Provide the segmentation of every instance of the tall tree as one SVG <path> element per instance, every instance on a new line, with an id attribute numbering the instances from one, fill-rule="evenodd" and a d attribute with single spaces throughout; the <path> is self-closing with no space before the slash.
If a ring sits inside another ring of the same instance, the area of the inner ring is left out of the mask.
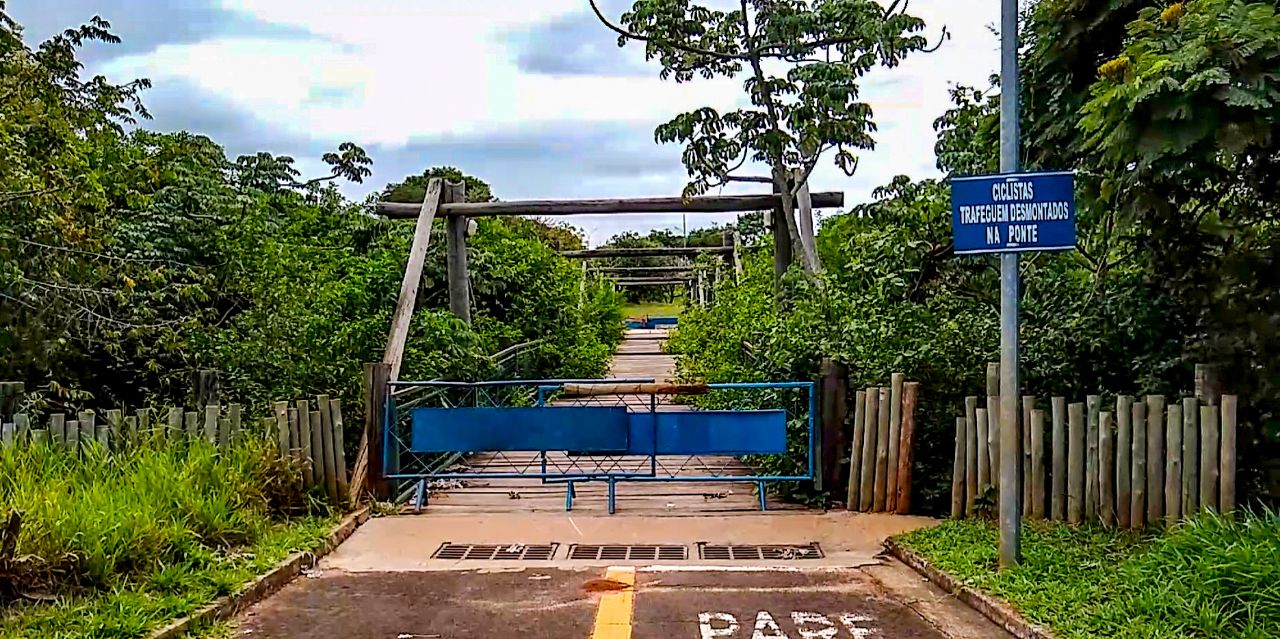
<path id="1" fill-rule="evenodd" d="M 684 195 L 693 196 L 734 181 L 770 183 L 781 195 L 783 215 L 791 247 L 802 247 L 795 214 L 797 193 L 826 151 L 835 150 L 835 164 L 851 176 L 857 168 L 857 150 L 874 148 L 872 107 L 860 99 L 859 79 L 878 65 L 894 67 L 909 53 L 928 50 L 923 21 L 906 13 L 907 2 L 895 0 L 886 8 L 873 0 L 741 0 L 737 9 L 720 10 L 683 0 L 638 0 L 617 24 L 604 15 L 595 0 L 589 0 L 599 20 L 618 35 L 619 47 L 631 42 L 645 43 L 647 59 L 657 59 L 662 65 L 661 77 L 681 83 L 703 78 L 746 76 L 743 85 L 751 106 L 722 112 L 708 106 L 679 115 L 656 129 L 657 141 L 685 144 L 683 159 L 691 178 Z M 751 160 L 768 166 L 769 177 L 734 175 Z M 816 270 L 816 259 L 806 251 L 804 265 L 809 272 Z"/>

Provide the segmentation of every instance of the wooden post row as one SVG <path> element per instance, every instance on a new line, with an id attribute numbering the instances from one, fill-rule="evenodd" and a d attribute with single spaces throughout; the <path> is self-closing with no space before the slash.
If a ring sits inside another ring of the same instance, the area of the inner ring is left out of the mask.
<path id="1" fill-rule="evenodd" d="M 914 461 L 915 413 L 919 395 L 919 383 L 905 381 L 905 375 L 897 373 L 891 375 L 889 387 L 872 387 L 854 392 L 853 426 L 851 432 L 849 472 L 846 507 L 850 510 L 869 512 L 896 512 L 904 514 L 910 512 L 912 465 Z"/>

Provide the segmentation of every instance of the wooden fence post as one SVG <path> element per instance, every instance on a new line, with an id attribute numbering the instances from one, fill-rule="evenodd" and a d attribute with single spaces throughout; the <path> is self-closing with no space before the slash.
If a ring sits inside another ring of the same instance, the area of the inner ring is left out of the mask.
<path id="1" fill-rule="evenodd" d="M 860 510 L 864 512 L 871 512 L 874 501 L 874 486 L 878 425 L 879 391 L 878 387 L 868 387 L 865 392 L 866 403 L 864 437 L 862 444 L 861 474 L 860 478 L 859 499 Z"/>
<path id="2" fill-rule="evenodd" d="M 1034 519 L 1044 519 L 1045 499 L 1044 444 L 1044 430 L 1045 414 L 1043 410 L 1036 409 L 1031 412 L 1030 429 L 1031 465 L 1031 474 L 1030 481 L 1031 487 L 1030 516 Z"/>
<path id="3" fill-rule="evenodd" d="M 349 500 L 349 484 L 345 453 L 344 421 L 341 411 L 341 402 L 337 399 L 330 399 L 330 419 L 333 431 L 334 451 L 334 461 L 337 472 L 338 494 L 340 500 Z"/>
<path id="4" fill-rule="evenodd" d="M 847 377 L 842 366 L 832 359 L 824 359 L 821 364 L 820 403 L 821 424 L 819 453 L 820 457 L 817 491 L 829 490 L 835 494 L 841 486 L 840 477 L 841 466 L 840 451 L 844 450 L 843 441 L 844 428 L 847 421 Z"/>
<path id="5" fill-rule="evenodd" d="M 879 397 L 876 454 L 876 464 L 874 478 L 875 483 L 873 496 L 874 500 L 873 507 L 875 512 L 884 512 L 886 505 L 887 477 L 888 473 L 889 426 L 890 414 L 890 388 L 881 386 L 878 390 Z"/>
<path id="6" fill-rule="evenodd" d="M 1236 504 L 1236 469 L 1237 459 L 1236 454 L 1237 418 L 1238 398 L 1234 395 L 1222 395 L 1220 399 L 1221 405 L 1221 427 L 1219 508 L 1221 513 L 1228 514 L 1234 512 Z"/>
<path id="7" fill-rule="evenodd" d="M 316 413 L 313 417 L 313 429 L 319 428 L 321 447 L 320 454 L 321 460 L 320 464 L 325 470 L 325 486 L 331 501 L 336 503 L 339 499 L 335 447 L 329 396 L 322 394 L 316 396 Z"/>
<path id="8" fill-rule="evenodd" d="M 1193 517 L 1200 509 L 1199 494 L 1199 403 L 1196 397 L 1183 398 L 1182 414 L 1183 420 L 1182 462 L 1182 496 L 1183 500 L 1182 513 L 1184 518 Z"/>
<path id="9" fill-rule="evenodd" d="M 990 437 L 989 428 L 990 418 L 987 409 L 983 407 L 975 410 L 977 432 L 976 443 L 978 448 L 976 457 L 977 461 L 977 484 L 979 492 L 983 492 L 987 487 L 992 486 L 991 477 L 989 441 Z"/>
<path id="10" fill-rule="evenodd" d="M 1128 528 L 1132 526 L 1131 510 L 1132 496 L 1132 457 L 1133 445 L 1132 406 L 1133 402 L 1131 396 L 1117 396 L 1115 414 L 1118 428 L 1117 447 L 1118 458 L 1115 471 L 1115 480 L 1117 488 L 1117 501 L 1120 507 L 1117 512 L 1119 527 Z"/>
<path id="11" fill-rule="evenodd" d="M 351 476 L 350 486 L 352 503 L 358 503 L 364 492 L 369 491 L 377 501 L 389 498 L 389 488 L 385 478 L 383 433 L 386 404 L 389 391 L 390 367 L 384 363 L 365 363 L 364 368 L 363 386 L 364 406 L 364 423 L 360 446 Z"/>
<path id="12" fill-rule="evenodd" d="M 1097 395 L 1088 395 L 1086 399 L 1087 415 L 1087 453 L 1085 469 L 1085 518 L 1096 519 L 1098 515 L 1099 495 L 1099 426 L 1101 397 Z"/>
<path id="13" fill-rule="evenodd" d="M 1141 528 L 1145 526 L 1145 517 L 1146 513 L 1145 502 L 1147 466 L 1146 425 L 1146 404 L 1142 401 L 1134 401 L 1132 408 L 1132 419 L 1133 435 L 1131 485 L 1132 493 L 1130 523 L 1133 528 Z"/>
<path id="14" fill-rule="evenodd" d="M 847 509 L 853 511 L 858 509 L 860 493 L 859 491 L 862 465 L 862 446 L 865 435 L 866 395 L 866 390 L 858 390 L 855 394 L 855 409 L 854 424 L 850 448 L 850 465 L 846 499 Z"/>
<path id="15" fill-rule="evenodd" d="M 1183 441 L 1182 418 L 1182 407 L 1176 399 L 1167 406 L 1165 469 L 1165 503 L 1166 523 L 1173 526 L 1182 516 L 1181 486 L 1182 482 L 1182 449 Z"/>
<path id="16" fill-rule="evenodd" d="M 990 395 L 986 397 L 987 406 L 986 410 L 988 419 L 987 431 L 988 435 L 987 449 L 990 459 L 989 463 L 991 486 L 998 488 L 1000 484 L 1000 450 L 999 395 Z"/>
<path id="17" fill-rule="evenodd" d="M 1022 465 L 1022 514 L 1024 518 L 1029 511 L 1029 504 L 1032 498 L 1031 441 L 1031 414 L 1035 407 L 1035 397 L 1028 395 L 1022 395 L 1020 428 L 1022 443 L 1022 455 L 1021 459 Z"/>
<path id="18" fill-rule="evenodd" d="M 1146 398 L 1147 406 L 1146 440 L 1147 444 L 1146 454 L 1147 466 L 1146 485 L 1147 519 L 1148 524 L 1155 524 L 1163 519 L 1165 506 L 1163 497 L 1164 477 L 1164 464 L 1165 432 L 1164 428 L 1165 410 L 1165 397 L 1160 395 L 1148 395 Z"/>
<path id="19" fill-rule="evenodd" d="M 896 512 L 898 465 L 899 461 L 902 415 L 902 396 L 905 377 L 904 373 L 892 373 L 890 384 L 889 442 L 887 468 L 886 487 L 886 512 Z"/>
<path id="20" fill-rule="evenodd" d="M 1201 510 L 1217 510 L 1219 493 L 1218 481 L 1219 477 L 1220 437 L 1217 406 L 1212 405 L 1200 406 L 1200 479 L 1199 498 Z"/>
<path id="21" fill-rule="evenodd" d="M 1069 433 L 1067 499 L 1067 521 L 1072 524 L 1081 524 L 1084 508 L 1084 499 L 1087 483 L 1085 477 L 1086 453 L 1085 403 L 1071 403 L 1068 407 L 1068 427 Z"/>
<path id="22" fill-rule="evenodd" d="M 1116 444 L 1113 432 L 1113 414 L 1109 411 L 1101 411 L 1099 417 L 1099 454 L 1100 458 L 1099 473 L 1099 519 L 1106 527 L 1116 524 Z"/>
<path id="23" fill-rule="evenodd" d="M 220 384 L 218 371 L 212 370 L 200 370 L 195 373 L 191 409 L 202 412 L 206 407 L 219 405 L 220 396 Z"/>
<path id="24" fill-rule="evenodd" d="M 1053 397 L 1051 401 L 1052 411 L 1052 483 L 1051 518 L 1056 521 L 1061 521 L 1065 519 L 1067 474 L 1066 463 L 1067 457 L 1066 416 L 1066 401 L 1064 397 Z"/>
<path id="25" fill-rule="evenodd" d="M 966 418 L 960 415 L 956 420 L 951 499 L 951 518 L 960 519 L 966 515 L 966 475 L 967 451 L 966 453 L 967 435 Z"/>
<path id="26" fill-rule="evenodd" d="M 980 487 L 978 483 L 977 458 L 978 453 L 976 415 L 977 397 L 969 396 L 964 399 L 965 414 L 965 435 L 966 441 L 965 448 L 966 456 L 965 460 L 966 514 L 973 515 L 976 500 Z"/>
<path id="27" fill-rule="evenodd" d="M 918 400 L 919 388 L 919 382 L 906 382 L 903 387 L 902 404 L 902 422 L 900 436 L 897 478 L 897 489 L 896 510 L 897 514 L 909 514 L 911 507 L 912 475 L 914 458 L 915 424 L 915 412 Z"/>

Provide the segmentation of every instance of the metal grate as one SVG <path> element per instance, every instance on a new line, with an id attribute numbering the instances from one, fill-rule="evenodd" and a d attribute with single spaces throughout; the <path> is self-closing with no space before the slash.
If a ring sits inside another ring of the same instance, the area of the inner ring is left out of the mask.
<path id="1" fill-rule="evenodd" d="M 688 547 L 677 545 L 591 545 L 575 544 L 570 546 L 568 556 L 570 560 L 648 561 L 660 560 L 665 561 L 682 561 L 688 559 Z"/>
<path id="2" fill-rule="evenodd" d="M 457 544 L 450 542 L 445 542 L 432 555 L 432 559 L 453 560 L 484 560 L 547 561 L 553 558 L 559 546 L 559 543 L 529 545 L 523 544 L 492 545 L 470 544 Z"/>
<path id="3" fill-rule="evenodd" d="M 822 559 L 824 554 L 818 542 L 812 542 L 801 545 L 715 545 L 702 542 L 698 544 L 700 558 L 704 560 L 729 561 L 793 560 Z"/>

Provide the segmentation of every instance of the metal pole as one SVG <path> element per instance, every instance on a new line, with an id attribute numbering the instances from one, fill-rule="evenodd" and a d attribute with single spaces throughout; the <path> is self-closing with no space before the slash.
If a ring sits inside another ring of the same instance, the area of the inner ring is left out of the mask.
<path id="1" fill-rule="evenodd" d="M 1019 253 L 1007 252 L 1000 255 L 1001 274 L 1000 411 L 999 564 L 1002 569 L 1016 566 L 1020 560 L 1020 524 L 1022 512 L 1022 478 L 1019 396 Z M 1018 16 L 1018 0 L 1002 0 L 1002 11 L 1000 147 L 1000 169 L 1002 173 L 1013 173 L 1019 171 L 1019 139 Z"/>

